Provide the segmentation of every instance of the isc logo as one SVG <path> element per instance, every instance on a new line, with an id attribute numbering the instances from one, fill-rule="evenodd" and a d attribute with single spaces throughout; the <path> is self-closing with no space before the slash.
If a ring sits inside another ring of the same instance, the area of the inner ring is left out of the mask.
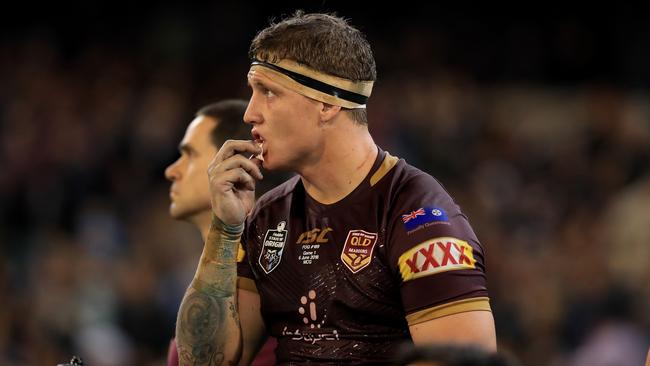
<path id="1" fill-rule="evenodd" d="M 298 244 L 327 243 L 329 239 L 325 236 L 329 232 L 334 230 L 328 227 L 324 229 L 316 228 L 306 232 L 304 232 L 301 234 L 296 242 Z"/>
<path id="2" fill-rule="evenodd" d="M 453 237 L 443 237 L 439 238 L 434 238 L 417 245 L 400 256 L 398 262 L 403 281 L 407 281 L 418 278 L 446 271 L 454 270 L 475 268 L 475 260 L 473 256 L 473 249 L 467 242 Z"/>

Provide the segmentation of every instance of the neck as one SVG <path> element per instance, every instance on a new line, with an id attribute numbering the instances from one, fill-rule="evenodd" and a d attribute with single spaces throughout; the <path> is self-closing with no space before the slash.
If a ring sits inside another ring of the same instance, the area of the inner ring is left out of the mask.
<path id="1" fill-rule="evenodd" d="M 362 126 L 348 120 L 349 121 L 337 121 L 338 126 L 333 126 L 325 132 L 329 135 L 325 139 L 325 144 L 317 162 L 301 169 L 300 174 L 305 188 L 308 194 L 317 201 L 324 204 L 332 204 L 342 199 L 352 192 L 365 178 L 374 164 L 378 150 L 366 126 Z"/>

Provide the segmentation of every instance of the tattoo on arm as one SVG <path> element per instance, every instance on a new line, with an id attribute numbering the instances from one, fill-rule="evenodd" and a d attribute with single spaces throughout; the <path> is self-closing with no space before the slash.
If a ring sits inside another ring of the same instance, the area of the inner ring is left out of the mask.
<path id="1" fill-rule="evenodd" d="M 195 291 L 187 296 L 181 306 L 179 313 L 179 324 L 177 332 L 179 336 L 183 341 L 178 344 L 179 356 L 192 365 L 219 365 L 222 363 L 224 356 L 215 343 L 214 335 L 216 331 L 224 322 L 225 314 L 223 310 L 224 306 L 219 300 L 224 300 L 209 295 L 199 291 Z"/>
<path id="2" fill-rule="evenodd" d="M 217 219 L 213 218 L 213 223 L 205 245 L 196 275 L 181 304 L 178 315 L 176 332 L 179 357 L 182 365 L 220 365 L 227 361 L 235 364 L 241 355 L 241 342 L 233 348 L 234 337 L 240 337 L 239 330 L 239 318 L 235 303 L 236 295 L 236 258 L 242 227 L 234 228 L 226 226 Z M 224 354 L 227 344 L 230 351 Z"/>

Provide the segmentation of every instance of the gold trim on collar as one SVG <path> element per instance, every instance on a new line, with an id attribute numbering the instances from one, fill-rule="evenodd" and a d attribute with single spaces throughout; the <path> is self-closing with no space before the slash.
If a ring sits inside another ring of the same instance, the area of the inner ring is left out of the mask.
<path id="1" fill-rule="evenodd" d="M 399 158 L 393 156 L 386 152 L 385 156 L 380 166 L 374 174 L 370 177 L 370 183 L 371 187 L 373 186 L 380 180 L 396 165 L 399 160 Z"/>

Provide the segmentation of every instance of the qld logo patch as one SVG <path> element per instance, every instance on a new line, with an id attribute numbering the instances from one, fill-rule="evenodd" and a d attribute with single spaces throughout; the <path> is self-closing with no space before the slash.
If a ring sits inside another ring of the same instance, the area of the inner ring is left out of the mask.
<path id="1" fill-rule="evenodd" d="M 287 238 L 287 230 L 285 230 L 286 223 L 285 221 L 281 221 L 275 230 L 269 229 L 264 238 L 262 249 L 259 259 L 259 263 L 261 267 L 267 274 L 274 270 L 279 264 L 282 258 L 283 251 Z"/>
<path id="2" fill-rule="evenodd" d="M 378 237 L 377 233 L 372 233 L 361 230 L 351 230 L 348 234 L 341 255 L 341 259 L 346 266 L 354 273 L 359 271 L 369 265 L 372 259 L 372 254 Z"/>
<path id="3" fill-rule="evenodd" d="M 465 241 L 451 237 L 440 237 L 431 239 L 415 246 L 404 253 L 399 257 L 398 262 L 401 275 L 404 282 L 426 276 L 432 275 L 438 273 L 452 270 L 471 269 L 475 268 L 476 261 L 473 255 L 473 248 Z"/>
<path id="4" fill-rule="evenodd" d="M 448 218 L 444 209 L 437 207 L 423 207 L 401 216 L 404 225 L 407 231 L 410 231 L 415 229 L 422 225 L 443 223 L 448 224 Z"/>

